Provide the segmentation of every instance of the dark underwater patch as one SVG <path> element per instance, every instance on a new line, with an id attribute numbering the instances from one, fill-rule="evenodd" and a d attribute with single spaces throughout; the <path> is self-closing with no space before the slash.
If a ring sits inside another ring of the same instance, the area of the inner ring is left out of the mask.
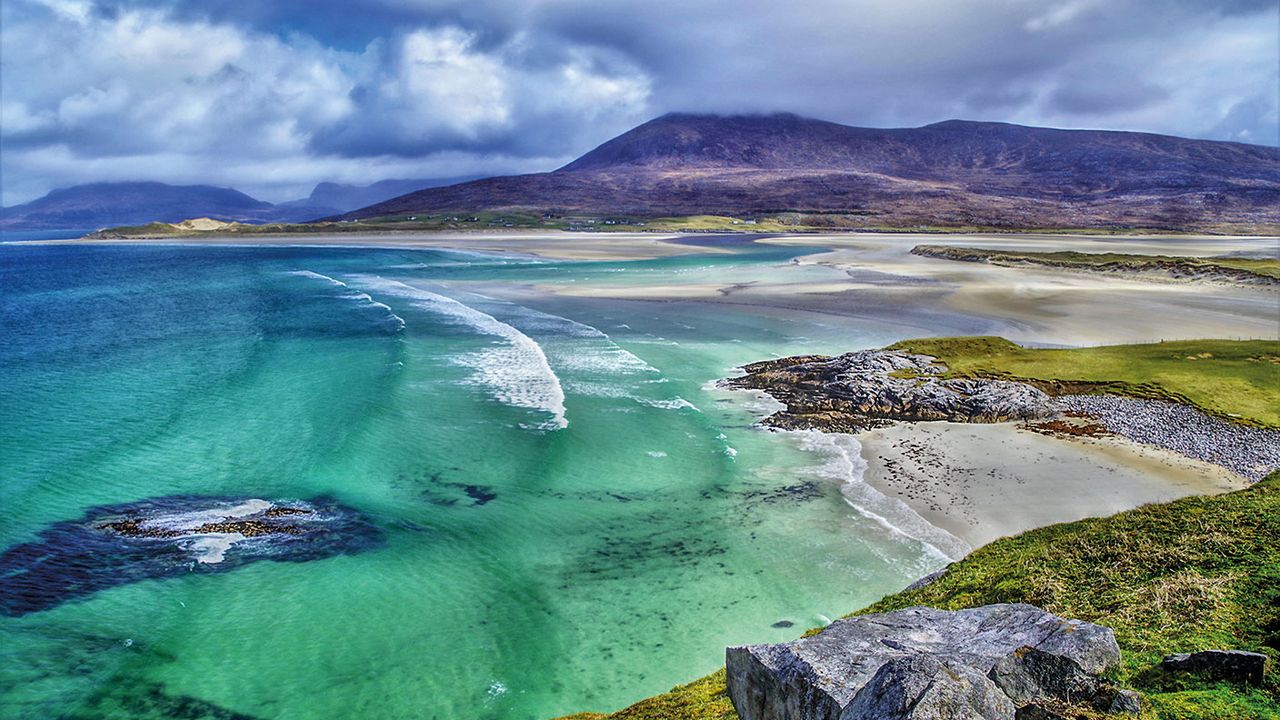
<path id="1" fill-rule="evenodd" d="M 470 501 L 467 507 L 480 507 L 498 498 L 498 494 L 492 486 L 463 482 L 445 480 L 442 472 L 436 472 L 422 478 L 429 486 L 421 491 L 422 496 L 429 502 L 437 506 L 446 507 L 459 506 L 464 499 Z M 455 471 L 460 471 L 459 467 L 451 469 Z"/>
<path id="2" fill-rule="evenodd" d="M 19 616 L 52 608 L 62 603 L 107 589 L 143 580 L 173 577 L 193 572 L 225 572 L 256 561 L 301 562 L 364 551 L 382 544 L 381 532 L 362 514 L 324 497 L 306 501 L 270 502 L 259 499 L 181 495 L 90 508 L 81 519 L 54 523 L 39 533 L 40 540 L 11 547 L 0 554 L 0 615 Z"/>

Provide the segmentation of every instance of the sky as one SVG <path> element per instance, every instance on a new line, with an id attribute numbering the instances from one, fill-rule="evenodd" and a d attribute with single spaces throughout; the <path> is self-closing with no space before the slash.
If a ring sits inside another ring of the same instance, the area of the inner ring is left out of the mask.
<path id="1" fill-rule="evenodd" d="M 387 178 L 444 178 L 551 170 L 623 131 L 666 112 L 758 113 L 784 111 L 852 125 L 901 128 L 956 118 L 1049 126 L 1134 130 L 1272 145 L 1280 144 L 1280 0 L 384 0 L 0 0 L 0 204 L 23 203 L 58 187 L 97 181 L 140 180 L 229 186 L 273 202 L 305 197 L 320 180 L 364 184 Z"/>

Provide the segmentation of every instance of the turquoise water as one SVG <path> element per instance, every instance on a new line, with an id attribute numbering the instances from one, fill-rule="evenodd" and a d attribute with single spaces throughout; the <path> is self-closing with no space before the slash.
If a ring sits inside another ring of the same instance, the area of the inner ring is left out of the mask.
<path id="1" fill-rule="evenodd" d="M 372 549 L 302 562 L 260 562 L 217 573 L 196 562 L 185 575 L 120 584 L 34 612 L 0 615 L 0 713 L 1 717 L 544 718 L 573 711 L 614 709 L 717 668 L 726 644 L 782 640 L 898 588 L 946 561 L 932 546 L 894 529 L 891 506 L 852 508 L 839 489 L 859 473 L 858 449 L 819 437 L 754 430 L 762 407 L 750 396 L 711 387 L 738 364 L 783 354 L 829 352 L 881 344 L 898 336 L 891 323 L 795 311 L 572 294 L 573 288 L 746 282 L 771 272 L 805 249 L 756 248 L 645 261 L 561 262 L 445 251 L 322 248 L 69 247 L 0 247 L 0 469 L 0 549 L 38 541 L 41 530 L 103 505 L 177 495 L 298 500 L 326 496 L 365 515 L 384 538 Z"/>

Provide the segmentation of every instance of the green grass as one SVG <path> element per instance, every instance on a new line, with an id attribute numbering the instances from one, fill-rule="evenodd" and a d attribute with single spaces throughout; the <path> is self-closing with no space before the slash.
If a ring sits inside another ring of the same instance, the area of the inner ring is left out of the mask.
<path id="1" fill-rule="evenodd" d="M 1144 719 L 1157 720 L 1213 719 L 1280 720 L 1280 680 L 1276 668 L 1280 642 L 1280 472 L 1247 489 L 1213 497 L 1191 497 L 1099 518 L 1051 526 L 996 541 L 953 565 L 942 578 L 921 589 L 893 594 L 854 614 L 882 612 L 918 605 L 955 609 L 1004 602 L 1029 602 L 1060 615 L 1099 623 L 1113 628 L 1125 658 L 1115 680 L 1144 694 Z M 723 670 L 610 715 L 581 715 L 580 719 L 641 720 L 725 720 L 736 717 L 725 694 Z M 1158 664 L 1167 653 L 1216 648 L 1247 649 L 1267 653 L 1273 661 L 1261 689 L 1165 675 Z"/>
<path id="2" fill-rule="evenodd" d="M 948 366 L 950 376 L 1006 377 L 1034 381 L 1049 392 L 1100 392 L 1183 401 L 1212 414 L 1253 425 L 1280 428 L 1280 342 L 1265 340 L 1197 340 L 1068 349 L 1030 349 L 993 336 L 907 340 L 889 348 L 936 356 Z"/>
<path id="3" fill-rule="evenodd" d="M 1265 278 L 1280 279 L 1280 259 L 1264 258 L 1201 257 L 1108 253 L 1088 253 L 1072 251 L 1037 252 L 995 250 L 991 249 L 922 245 L 912 251 L 934 256 L 984 260 L 1001 265 L 1026 263 L 1085 270 L 1158 270 L 1162 267 L 1175 266 L 1182 270 L 1212 272 L 1226 270 L 1233 270 Z"/>

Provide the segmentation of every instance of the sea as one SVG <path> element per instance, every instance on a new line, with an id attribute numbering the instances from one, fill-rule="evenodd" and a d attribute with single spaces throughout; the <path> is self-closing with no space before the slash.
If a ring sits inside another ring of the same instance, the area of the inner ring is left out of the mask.
<path id="1" fill-rule="evenodd" d="M 616 709 L 721 667 L 726 645 L 789 640 L 949 563 L 949 537 L 869 487 L 851 494 L 865 466 L 853 437 L 766 431 L 755 424 L 774 407 L 766 397 L 716 387 L 741 364 L 793 354 L 833 353 L 880 345 L 909 335 L 889 312 L 841 314 L 708 301 L 680 288 L 737 287 L 785 270 L 800 285 L 846 277 L 840 269 L 791 262 L 819 249 L 735 242 L 659 259 L 568 261 L 509 254 L 399 248 L 8 244 L 0 254 L 0 718 L 320 718 L 541 719 L 578 711 Z M 139 513 L 173 523 L 201 512 L 216 520 L 260 511 L 269 503 L 329 508 L 351 522 L 332 526 L 322 546 L 302 535 L 273 550 L 271 537 L 210 543 L 180 536 L 140 547 L 103 540 L 102 519 Z"/>

